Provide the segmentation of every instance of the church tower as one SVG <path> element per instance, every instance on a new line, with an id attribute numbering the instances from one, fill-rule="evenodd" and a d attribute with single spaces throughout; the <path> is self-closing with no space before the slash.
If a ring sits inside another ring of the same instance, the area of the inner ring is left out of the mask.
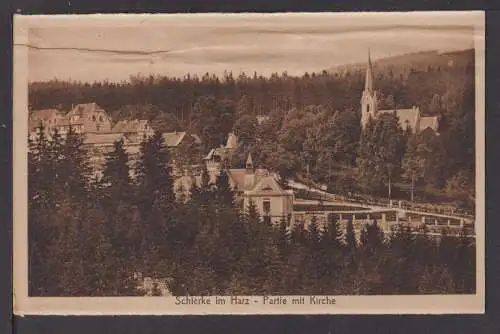
<path id="1" fill-rule="evenodd" d="M 365 82 L 365 86 L 364 90 L 362 94 L 361 103 L 361 125 L 363 129 L 364 129 L 370 117 L 375 119 L 377 115 L 377 94 L 374 88 L 374 79 L 372 65 L 371 61 L 370 52 L 368 52 L 368 65 L 366 71 Z"/>

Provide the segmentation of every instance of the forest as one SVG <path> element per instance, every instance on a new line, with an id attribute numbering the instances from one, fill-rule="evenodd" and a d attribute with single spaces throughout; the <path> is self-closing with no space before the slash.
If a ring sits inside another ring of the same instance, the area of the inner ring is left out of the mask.
<path id="1" fill-rule="evenodd" d="M 424 116 L 435 115 L 440 119 L 439 135 L 427 133 L 412 134 L 397 127 L 397 121 L 392 117 L 380 117 L 362 134 L 360 127 L 360 101 L 365 71 L 359 67 L 335 72 L 306 73 L 302 76 L 291 76 L 284 72 L 268 76 L 226 73 L 222 77 L 207 73 L 200 77 L 188 74 L 181 79 L 162 75 L 134 76 L 125 82 L 98 82 L 92 83 L 53 81 L 31 83 L 29 87 L 30 110 L 56 107 L 68 112 L 74 104 L 95 102 L 111 114 L 113 121 L 137 118 L 150 120 L 157 131 L 183 130 L 197 134 L 203 141 L 202 153 L 224 144 L 229 132 L 237 133 L 241 146 L 231 162 L 232 167 L 240 167 L 244 158 L 251 151 L 256 164 L 277 172 L 284 178 L 299 178 L 316 184 L 327 185 L 331 192 L 339 194 L 356 194 L 425 202 L 441 202 L 473 211 L 475 206 L 475 93 L 474 50 L 466 50 L 453 55 L 453 61 L 443 60 L 443 56 L 431 54 L 414 66 L 400 58 L 397 66 L 384 65 L 378 72 L 375 61 L 375 87 L 379 93 L 379 108 L 384 109 L 419 106 Z M 259 122 L 256 116 L 268 116 L 267 120 Z"/>
<path id="2" fill-rule="evenodd" d="M 250 204 L 243 212 L 235 206 L 235 195 L 230 186 L 227 174 L 223 168 L 215 183 L 209 184 L 208 170 L 204 169 L 201 184 L 193 186 L 187 199 L 176 199 L 173 187 L 171 155 L 159 131 L 141 144 L 139 157 L 132 168 L 122 142 L 118 141 L 107 155 L 102 179 L 91 179 L 87 152 L 81 136 L 71 130 L 64 139 L 55 131 L 49 138 L 41 130 L 39 137 L 29 141 L 28 171 L 29 289 L 29 296 L 138 296 L 145 293 L 137 288 L 136 272 L 148 277 L 167 279 L 169 289 L 173 295 L 273 295 L 318 294 L 341 295 L 475 293 L 475 239 L 462 234 L 458 237 L 450 237 L 445 229 L 439 238 L 412 233 L 406 225 L 400 225 L 385 236 L 375 221 L 365 226 L 357 239 L 350 218 L 344 232 L 332 215 L 326 226 L 319 226 L 314 216 L 306 226 L 299 224 L 291 226 L 285 218 L 278 224 L 272 225 L 260 217 L 254 205 Z M 135 170 L 134 179 L 130 179 L 130 167 Z"/>

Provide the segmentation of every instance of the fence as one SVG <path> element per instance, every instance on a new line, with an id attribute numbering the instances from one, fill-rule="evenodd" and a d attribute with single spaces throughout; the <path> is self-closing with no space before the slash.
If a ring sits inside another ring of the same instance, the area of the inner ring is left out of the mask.
<path id="1" fill-rule="evenodd" d="M 374 198 L 366 196 L 354 195 L 346 196 L 330 194 L 325 192 L 320 191 L 302 190 L 297 191 L 296 197 L 302 197 L 322 201 L 327 201 L 347 202 L 355 204 L 391 208 L 396 208 L 423 213 L 448 215 L 472 219 L 474 216 L 474 211 L 468 210 L 461 208 L 425 203 L 410 202 L 402 200 L 395 201 L 386 199 Z"/>
<path id="2" fill-rule="evenodd" d="M 397 211 L 373 212 L 368 213 L 364 212 L 354 213 L 350 212 L 334 213 L 327 211 L 306 211 L 302 212 L 294 212 L 294 224 L 300 223 L 307 227 L 314 218 L 322 229 L 327 224 L 329 214 L 332 220 L 341 222 L 342 227 L 344 231 L 348 220 L 351 219 L 355 230 L 359 232 L 367 224 L 371 224 L 376 220 L 380 228 L 385 232 L 392 232 L 394 228 L 401 224 L 407 225 L 415 233 L 424 233 L 424 229 L 428 233 L 441 235 L 445 231 L 448 235 L 457 236 L 465 233 L 470 236 L 474 235 L 474 224 L 468 224 L 462 219 L 452 219 L 440 217 L 430 217 L 414 215 L 401 218 Z"/>

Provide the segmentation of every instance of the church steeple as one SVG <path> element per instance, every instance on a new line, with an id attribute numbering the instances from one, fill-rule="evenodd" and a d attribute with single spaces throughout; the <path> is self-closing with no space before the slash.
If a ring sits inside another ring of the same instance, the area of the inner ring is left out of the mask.
<path id="1" fill-rule="evenodd" d="M 376 119 L 377 113 L 377 107 L 378 101 L 377 94 L 374 88 L 374 80 L 372 64 L 371 59 L 370 50 L 368 50 L 368 62 L 366 70 L 365 83 L 364 91 L 362 92 L 361 103 L 361 122 L 362 128 L 365 128 L 370 118 Z"/>
<path id="2" fill-rule="evenodd" d="M 368 93 L 373 93 L 374 89 L 373 84 L 373 72 L 372 65 L 371 61 L 370 50 L 368 50 L 368 64 L 366 69 L 365 84 L 365 91 L 370 92 Z"/>

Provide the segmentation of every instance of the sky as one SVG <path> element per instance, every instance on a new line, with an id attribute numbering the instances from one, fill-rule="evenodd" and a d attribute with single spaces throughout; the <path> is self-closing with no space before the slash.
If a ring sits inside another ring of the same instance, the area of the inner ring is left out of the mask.
<path id="1" fill-rule="evenodd" d="M 291 75 L 301 75 L 305 72 L 318 72 L 335 66 L 366 61 L 369 48 L 373 59 L 427 50 L 447 51 L 468 49 L 474 47 L 474 36 L 472 28 L 467 19 L 449 15 L 445 17 L 428 15 L 415 17 L 410 15 L 375 16 L 326 14 L 320 15 L 297 14 L 293 15 L 195 15 L 143 16 L 124 19 L 103 15 L 97 18 L 77 17 L 58 19 L 51 17 L 30 21 L 26 42 L 22 43 L 15 42 L 20 48 L 29 45 L 28 59 L 29 81 L 45 81 L 53 79 L 85 81 L 125 81 L 132 75 L 166 75 L 182 77 L 188 73 L 202 75 L 207 72 L 219 75 L 227 71 L 236 75 L 242 72 L 250 74 L 254 72 L 267 76 L 274 72 L 286 72 Z"/>

